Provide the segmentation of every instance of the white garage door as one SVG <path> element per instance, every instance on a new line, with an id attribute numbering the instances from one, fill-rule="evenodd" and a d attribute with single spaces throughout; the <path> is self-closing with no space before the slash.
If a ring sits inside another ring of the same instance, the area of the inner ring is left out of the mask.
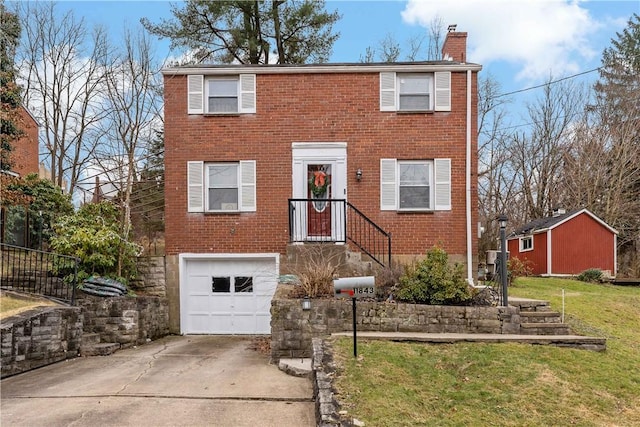
<path id="1" fill-rule="evenodd" d="M 212 255 L 203 255 L 181 256 L 181 330 L 183 334 L 270 334 L 270 305 L 277 285 L 278 269 L 278 254 L 255 255 L 251 256 L 243 254 L 233 255 Z"/>

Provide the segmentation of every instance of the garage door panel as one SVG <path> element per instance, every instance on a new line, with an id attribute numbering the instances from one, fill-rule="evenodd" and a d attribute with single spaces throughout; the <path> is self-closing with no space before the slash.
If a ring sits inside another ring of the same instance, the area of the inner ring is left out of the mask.
<path id="1" fill-rule="evenodd" d="M 190 333 L 210 334 L 210 318 L 211 317 L 209 313 L 204 313 L 196 314 L 194 313 L 189 315 L 188 320 L 188 326 Z"/>
<path id="2" fill-rule="evenodd" d="M 254 295 L 246 296 L 239 296 L 235 295 L 233 303 L 234 312 L 245 312 L 254 313 L 256 309 L 256 299 Z"/>
<path id="3" fill-rule="evenodd" d="M 216 334 L 214 333 L 234 334 L 233 319 L 231 313 L 225 313 L 221 312 L 220 314 L 212 314 L 210 318 L 209 333 Z"/>
<path id="4" fill-rule="evenodd" d="M 190 276 L 189 281 L 187 285 L 189 290 L 189 295 L 209 295 L 211 290 L 211 276 L 197 275 L 199 276 Z"/>

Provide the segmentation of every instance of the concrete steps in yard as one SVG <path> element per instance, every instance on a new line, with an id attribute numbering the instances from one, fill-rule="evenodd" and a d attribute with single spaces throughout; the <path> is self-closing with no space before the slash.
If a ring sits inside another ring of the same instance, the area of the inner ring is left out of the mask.
<path id="1" fill-rule="evenodd" d="M 553 311 L 547 301 L 516 298 L 511 298 L 509 303 L 520 308 L 520 333 L 523 335 L 542 335 L 546 336 L 555 335 L 570 335 L 571 331 L 569 325 L 562 322 L 562 317 L 560 313 Z"/>
<path id="2" fill-rule="evenodd" d="M 96 333 L 83 333 L 80 349 L 80 355 L 84 357 L 93 356 L 105 356 L 110 355 L 121 348 L 120 343 L 102 343 L 101 340 L 100 335 Z"/>

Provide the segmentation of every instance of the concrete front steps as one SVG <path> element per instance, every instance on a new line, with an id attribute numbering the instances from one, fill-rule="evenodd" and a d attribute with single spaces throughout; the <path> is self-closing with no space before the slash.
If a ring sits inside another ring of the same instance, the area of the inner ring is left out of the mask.
<path id="1" fill-rule="evenodd" d="M 374 272 L 373 268 L 375 263 L 366 256 L 356 251 L 351 250 L 349 245 L 332 242 L 321 242 L 317 243 L 309 242 L 303 243 L 291 243 L 287 245 L 286 256 L 281 261 L 280 268 L 281 274 L 297 274 L 306 270 L 310 266 L 313 268 L 316 264 L 325 265 L 330 265 L 335 267 L 335 274 L 342 276 L 353 276 L 370 275 Z M 309 259 L 313 260 L 309 264 Z"/>
<path id="2" fill-rule="evenodd" d="M 121 348 L 120 343 L 102 343 L 101 340 L 100 335 L 96 333 L 83 333 L 80 349 L 80 355 L 84 357 L 89 356 L 107 356 L 112 354 Z"/>

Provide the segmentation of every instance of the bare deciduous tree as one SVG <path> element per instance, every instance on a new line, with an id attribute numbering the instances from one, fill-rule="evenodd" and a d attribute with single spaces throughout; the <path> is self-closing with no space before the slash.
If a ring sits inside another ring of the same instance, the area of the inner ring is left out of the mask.
<path id="1" fill-rule="evenodd" d="M 103 105 L 108 53 L 107 35 L 103 28 L 96 28 L 90 33 L 83 20 L 77 20 L 71 12 L 61 15 L 55 11 L 56 3 L 37 3 L 26 2 L 18 4 L 17 8 L 21 19 L 24 36 L 18 55 L 18 62 L 24 86 L 24 103 L 36 116 L 43 129 L 42 142 L 45 148 L 45 158 L 49 163 L 53 181 L 61 187 L 68 181 L 70 194 L 74 191 L 83 166 L 92 155 L 101 131 L 98 124 L 105 117 L 106 111 Z"/>
<path id="2" fill-rule="evenodd" d="M 161 84 L 159 77 L 160 64 L 155 59 L 150 38 L 140 29 L 137 34 L 125 29 L 122 50 L 117 52 L 107 75 L 106 84 L 107 89 L 105 103 L 108 109 L 108 115 L 103 119 L 104 135 L 100 147 L 96 152 L 95 159 L 101 170 L 115 170 L 118 180 L 116 184 L 123 209 L 122 236 L 127 240 L 131 232 L 131 198 L 134 181 L 138 178 L 140 160 L 156 134 L 156 130 L 161 128 L 160 112 L 162 103 Z"/>
<path id="3" fill-rule="evenodd" d="M 527 220 L 545 217 L 555 208 L 569 201 L 561 200 L 560 179 L 565 153 L 572 144 L 573 123 L 579 120 L 588 97 L 585 88 L 571 81 L 563 81 L 552 84 L 550 80 L 543 88 L 543 93 L 537 100 L 527 106 L 528 119 L 531 123 L 530 131 L 526 133 L 515 133 L 510 144 L 510 163 L 515 173 L 514 178 L 521 196 L 523 212 Z"/>
<path id="4" fill-rule="evenodd" d="M 509 151 L 508 146 L 510 138 L 506 128 L 507 106 L 511 99 L 499 96 L 501 89 L 499 83 L 491 76 L 479 79 L 478 89 L 478 179 L 479 215 L 480 221 L 485 230 L 479 242 L 479 251 L 481 255 L 487 250 L 496 248 L 495 243 L 498 237 L 498 230 L 494 221 L 497 214 L 504 213 L 513 218 L 515 213 L 513 200 L 517 197 L 513 178 L 514 173 L 508 160 Z"/>

